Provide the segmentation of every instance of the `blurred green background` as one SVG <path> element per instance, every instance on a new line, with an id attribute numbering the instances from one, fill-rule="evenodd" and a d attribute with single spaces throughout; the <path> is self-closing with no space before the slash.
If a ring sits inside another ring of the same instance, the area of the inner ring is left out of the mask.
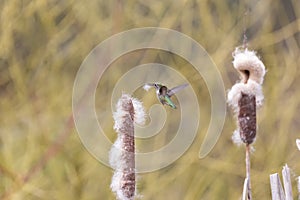
<path id="1" fill-rule="evenodd" d="M 249 48 L 258 51 L 268 71 L 264 84 L 265 103 L 262 109 L 258 111 L 258 135 L 251 163 L 253 199 L 271 199 L 269 181 L 269 174 L 281 171 L 283 165 L 287 162 L 293 171 L 292 178 L 296 198 L 295 177 L 300 174 L 300 153 L 295 146 L 295 139 L 300 137 L 300 94 L 299 90 L 300 38 L 300 0 L 248 0 L 242 1 L 230 0 L 142 1 L 137 0 L 129 1 L 114 0 L 110 1 L 96 0 L 85 1 L 63 0 L 34 1 L 30 0 L 0 0 L 0 7 L 0 189 L 0 199 L 115 199 L 109 187 L 113 170 L 100 163 L 87 152 L 81 143 L 74 127 L 72 116 L 72 89 L 77 71 L 84 59 L 95 46 L 112 35 L 129 29 L 148 26 L 168 28 L 177 30 L 193 38 L 205 48 L 216 64 L 228 90 L 238 79 L 238 74 L 232 67 L 232 51 L 242 43 L 244 28 L 248 36 Z M 203 160 L 198 159 L 198 152 L 209 123 L 210 115 L 210 99 L 203 79 L 182 59 L 175 55 L 157 50 L 141 50 L 120 58 L 109 68 L 97 95 L 97 111 L 99 118 L 105 120 L 107 136 L 113 141 L 116 135 L 112 128 L 113 124 L 110 109 L 109 100 L 111 90 L 120 76 L 135 65 L 152 62 L 158 62 L 175 68 L 188 78 L 197 95 L 201 109 L 201 128 L 193 144 L 181 158 L 166 168 L 155 172 L 140 175 L 137 186 L 140 194 L 147 200 L 154 199 L 190 200 L 199 199 L 240 199 L 245 173 L 244 148 L 233 145 L 231 139 L 232 132 L 236 128 L 232 112 L 228 110 L 226 121 L 221 137 L 211 153 Z M 170 141 L 172 134 L 162 138 L 154 138 L 147 148 L 155 149 Z M 155 97 L 148 94 L 146 99 L 138 90 L 137 95 L 148 106 L 157 101 Z"/>

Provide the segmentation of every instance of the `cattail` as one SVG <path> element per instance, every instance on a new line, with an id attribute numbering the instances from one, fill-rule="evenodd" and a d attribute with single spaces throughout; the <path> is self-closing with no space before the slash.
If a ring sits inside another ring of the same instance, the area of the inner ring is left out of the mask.
<path id="1" fill-rule="evenodd" d="M 255 141 L 257 128 L 256 117 L 256 109 L 262 106 L 263 101 L 264 97 L 262 91 L 262 85 L 266 71 L 265 72 L 265 67 L 261 60 L 259 59 L 254 51 L 250 51 L 246 48 L 242 49 L 237 48 L 233 54 L 234 59 L 233 64 L 234 68 L 240 73 L 241 77 L 241 81 L 235 84 L 229 92 L 228 95 L 228 103 L 233 109 L 237 117 L 237 124 L 238 128 L 234 133 L 232 138 L 235 143 L 239 144 L 246 143 L 246 174 L 244 192 L 243 192 L 248 200 L 252 199 L 250 179 L 250 145 Z"/>
<path id="2" fill-rule="evenodd" d="M 114 128 L 118 134 L 117 139 L 111 149 L 109 157 L 111 166 L 114 168 L 115 172 L 112 178 L 111 189 L 115 193 L 118 200 L 133 200 L 135 196 L 136 192 L 136 181 L 135 158 L 135 151 L 134 128 L 134 122 L 142 125 L 145 121 L 145 114 L 144 109 L 141 102 L 137 100 L 126 94 L 123 94 L 119 100 L 116 106 L 116 111 L 113 116 L 115 121 Z"/>
<path id="3" fill-rule="evenodd" d="M 256 109 L 261 107 L 263 102 L 264 97 L 262 91 L 262 85 L 265 73 L 265 67 L 261 60 L 257 57 L 255 52 L 247 49 L 242 50 L 237 48 L 233 54 L 234 59 L 233 64 L 234 68 L 237 69 L 241 76 L 241 81 L 235 84 L 229 92 L 228 95 L 228 104 L 232 107 L 234 111 L 237 116 L 238 126 L 237 131 L 234 132 L 233 141 L 238 144 L 242 142 L 246 144 L 250 144 L 254 142 L 256 137 Z M 239 133 L 239 136 L 235 135 Z"/>

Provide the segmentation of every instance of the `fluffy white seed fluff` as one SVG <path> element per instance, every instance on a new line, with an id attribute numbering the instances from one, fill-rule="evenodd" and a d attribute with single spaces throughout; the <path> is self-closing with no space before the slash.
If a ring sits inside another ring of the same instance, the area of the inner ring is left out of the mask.
<path id="1" fill-rule="evenodd" d="M 232 138 L 231 138 L 234 144 L 236 144 L 238 146 L 242 145 L 243 143 L 240 136 L 239 130 L 235 130 L 233 133 Z"/>
<path id="2" fill-rule="evenodd" d="M 120 188 L 121 188 L 121 181 L 119 180 L 122 180 L 123 174 L 121 171 L 115 171 L 112 178 L 111 188 L 114 193 L 115 193 L 118 200 L 131 200 L 131 199 L 126 197 Z"/>
<path id="3" fill-rule="evenodd" d="M 133 105 L 135 114 L 134 115 L 134 122 L 140 125 L 144 125 L 145 124 L 146 116 L 144 106 L 143 108 L 142 102 L 135 98 L 131 98 Z"/>
<path id="4" fill-rule="evenodd" d="M 234 110 L 234 112 L 238 112 L 238 102 L 241 97 L 241 93 L 247 94 L 251 95 L 256 96 L 256 107 L 259 108 L 262 106 L 264 98 L 262 90 L 262 86 L 254 81 L 250 80 L 249 79 L 247 84 L 242 83 L 238 83 L 234 85 L 228 93 L 228 95 L 227 99 L 228 103 Z"/>
<path id="5" fill-rule="evenodd" d="M 117 140 L 116 140 L 111 149 L 109 155 L 109 161 L 111 166 L 115 169 L 110 186 L 112 191 L 114 192 L 118 200 L 132 200 L 125 196 L 123 191 L 121 182 L 122 183 L 124 175 L 123 171 L 126 169 L 127 163 L 126 155 L 127 153 L 122 150 L 123 146 L 122 144 L 123 138 L 122 136 L 118 136 Z"/>
<path id="6" fill-rule="evenodd" d="M 263 103 L 264 98 L 262 90 L 262 85 L 266 71 L 265 72 L 265 67 L 261 60 L 259 59 L 254 51 L 249 51 L 248 49 L 242 50 L 237 48 L 233 54 L 234 59 L 233 64 L 234 68 L 238 70 L 242 77 L 240 83 L 236 83 L 231 89 L 228 93 L 228 104 L 233 108 L 235 112 L 238 112 L 238 102 L 241 97 L 241 93 L 252 95 L 256 96 L 256 104 L 257 108 L 261 107 Z M 244 71 L 249 71 L 249 78 L 245 72 Z"/>
<path id="7" fill-rule="evenodd" d="M 245 74 L 245 70 L 249 71 L 250 75 L 249 79 L 254 81 L 261 85 L 263 82 L 265 73 L 266 73 L 264 64 L 263 63 L 257 56 L 255 51 L 251 51 L 247 49 L 243 50 L 239 48 L 236 48 L 235 52 L 233 54 L 234 59 L 233 61 L 233 65 L 235 69 L 237 69 L 242 76 L 242 82 L 246 78 Z"/>
<path id="8" fill-rule="evenodd" d="M 117 111 L 113 113 L 113 116 L 115 124 L 114 125 L 114 129 L 117 131 L 121 126 L 124 122 L 124 118 L 123 116 L 127 114 L 127 111 L 124 111 L 124 109 L 122 107 L 123 102 L 122 99 L 125 100 L 131 100 L 134 108 L 134 123 L 136 123 L 140 125 L 142 125 L 145 123 L 146 117 L 145 111 L 141 101 L 137 100 L 139 99 L 134 98 L 127 94 L 123 94 L 121 99 L 117 102 L 116 109 Z"/>
<path id="9" fill-rule="evenodd" d="M 109 153 L 109 160 L 111 167 L 113 167 L 115 169 L 119 169 L 125 164 L 121 161 L 124 161 L 121 159 L 122 155 L 122 149 L 121 151 L 122 143 L 121 145 L 122 138 L 119 136 L 118 136 Z"/>
<path id="10" fill-rule="evenodd" d="M 149 91 L 149 89 L 153 86 L 151 86 L 147 84 L 146 83 L 143 87 L 144 90 Z"/>

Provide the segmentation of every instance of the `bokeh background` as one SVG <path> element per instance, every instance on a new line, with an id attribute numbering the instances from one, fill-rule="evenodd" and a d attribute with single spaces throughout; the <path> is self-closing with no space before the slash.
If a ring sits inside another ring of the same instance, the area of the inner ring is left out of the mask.
<path id="1" fill-rule="evenodd" d="M 62 1 L 56 0 L 43 1 L 33 0 L 1 0 L 0 5 L 0 194 L 1 199 L 115 199 L 109 187 L 113 171 L 98 161 L 86 151 L 77 134 L 72 117 L 72 89 L 77 71 L 86 56 L 99 43 L 112 35 L 129 29 L 141 27 L 161 27 L 177 30 L 193 38 L 205 48 L 218 67 L 224 81 L 225 88 L 229 89 L 240 78 L 232 66 L 232 53 L 236 47 L 242 45 L 244 29 L 248 38 L 249 48 L 257 51 L 268 70 L 264 84 L 265 103 L 262 109 L 258 111 L 258 135 L 251 163 L 253 199 L 271 199 L 269 177 L 270 173 L 281 172 L 282 167 L 286 162 L 291 167 L 294 192 L 296 198 L 296 176 L 300 175 L 300 154 L 295 145 L 296 138 L 300 138 L 300 94 L 299 90 L 300 38 L 300 0 L 226 0 L 144 1 L 138 0 L 128 1 L 114 0 L 110 1 L 98 0 L 83 1 L 67 0 Z M 210 154 L 205 158 L 200 160 L 197 155 L 208 126 L 210 117 L 210 103 L 209 94 L 203 80 L 187 62 L 176 55 L 156 50 L 142 50 L 131 53 L 120 58 L 112 64 L 99 84 L 96 99 L 98 117 L 104 122 L 107 136 L 113 141 L 116 135 L 112 128 L 113 124 L 109 99 L 115 83 L 122 74 L 138 64 L 156 62 L 173 67 L 188 78 L 197 95 L 201 109 L 201 128 L 193 144 L 181 158 L 168 167 L 158 171 L 140 175 L 137 186 L 142 199 L 151 200 L 170 199 L 174 200 L 215 199 L 237 199 L 241 197 L 245 173 L 244 148 L 233 145 L 231 138 L 235 125 L 233 114 L 229 109 L 223 131 L 218 142 Z M 162 133 L 162 137 L 152 138 L 146 149 L 156 149 L 167 143 L 173 136 L 167 126 Z M 146 109 L 156 102 L 155 96 L 138 90 L 135 95 L 145 102 Z"/>

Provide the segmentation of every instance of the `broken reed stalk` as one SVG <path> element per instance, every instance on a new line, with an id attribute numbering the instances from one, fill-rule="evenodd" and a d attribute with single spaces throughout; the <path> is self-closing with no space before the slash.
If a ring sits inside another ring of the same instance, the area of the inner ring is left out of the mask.
<path id="1" fill-rule="evenodd" d="M 275 173 L 270 175 L 270 182 L 271 188 L 272 200 L 283 200 L 285 199 L 285 195 L 283 189 L 278 173 Z"/>
<path id="2" fill-rule="evenodd" d="M 287 164 L 283 167 L 282 172 L 283 183 L 284 189 L 283 189 L 278 173 L 272 174 L 270 176 L 270 181 L 272 197 L 272 200 L 293 200 L 292 186 L 291 181 L 290 174 L 290 170 Z"/>
<path id="3" fill-rule="evenodd" d="M 262 89 L 261 87 L 265 73 L 265 67 L 254 51 L 250 51 L 246 48 L 241 49 L 237 48 L 233 55 L 234 59 L 233 64 L 235 69 L 237 69 L 241 76 L 241 80 L 240 83 L 236 83 L 228 93 L 228 104 L 232 107 L 234 111 L 237 116 L 237 125 L 238 127 L 233 136 L 233 141 L 239 145 L 244 143 L 246 147 L 246 154 L 245 158 L 246 164 L 246 173 L 245 184 L 248 186 L 244 188 L 243 194 L 246 194 L 248 200 L 252 200 L 250 177 L 250 160 L 251 144 L 255 141 L 256 135 L 257 126 L 256 119 L 256 109 L 262 105 L 263 99 Z"/>
<path id="4" fill-rule="evenodd" d="M 136 180 L 135 157 L 135 147 L 134 126 L 134 122 L 141 124 L 144 122 L 144 111 L 141 102 L 124 93 L 118 102 L 116 108 L 118 110 L 114 113 L 114 117 L 115 123 L 114 128 L 118 134 L 118 137 L 113 146 L 110 152 L 109 158 L 111 166 L 115 169 L 114 174 L 112 178 L 111 189 L 115 193 L 118 200 L 133 200 L 136 194 Z"/>
<path id="5" fill-rule="evenodd" d="M 284 188 L 286 200 L 293 200 L 292 185 L 291 183 L 290 170 L 287 164 L 283 167 L 282 172 L 282 173 Z"/>

